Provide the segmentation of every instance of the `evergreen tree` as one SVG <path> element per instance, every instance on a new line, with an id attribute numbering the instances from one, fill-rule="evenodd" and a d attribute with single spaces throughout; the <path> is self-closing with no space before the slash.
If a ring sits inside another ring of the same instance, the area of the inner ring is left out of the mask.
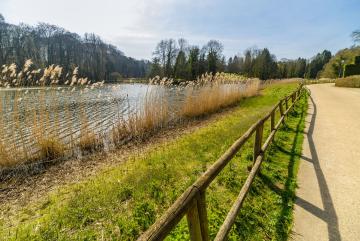
<path id="1" fill-rule="evenodd" d="M 276 62 L 274 58 L 274 56 L 272 56 L 267 48 L 264 48 L 256 58 L 254 61 L 254 65 L 253 70 L 254 76 L 264 80 L 275 77 L 276 76 L 277 68 Z"/>
<path id="2" fill-rule="evenodd" d="M 188 77 L 187 70 L 187 62 L 185 54 L 186 53 L 182 50 L 180 50 L 176 59 L 175 65 L 174 68 L 174 77 L 177 79 L 185 79 Z"/>
<path id="3" fill-rule="evenodd" d="M 150 75 L 151 77 L 158 76 L 162 76 L 162 69 L 160 63 L 160 59 L 156 57 L 154 57 L 152 61 L 151 69 L 150 71 Z"/>
<path id="4" fill-rule="evenodd" d="M 252 57 L 251 50 L 247 49 L 249 50 L 246 50 L 244 55 L 245 55 L 243 70 L 245 75 L 250 77 L 251 75 L 252 77 Z"/>
<path id="5" fill-rule="evenodd" d="M 190 47 L 189 55 L 188 64 L 187 62 L 188 75 L 188 79 L 193 80 L 195 80 L 200 73 L 200 66 L 199 59 L 200 49 L 196 46 L 191 48 Z"/>
<path id="6" fill-rule="evenodd" d="M 199 62 L 199 75 L 201 75 L 205 73 L 206 72 L 208 72 L 208 66 L 206 58 L 206 55 L 204 51 L 202 51 L 201 55 L 200 53 Z"/>
<path id="7" fill-rule="evenodd" d="M 300 58 L 298 58 L 296 62 L 295 71 L 295 72 L 294 76 L 291 77 L 296 77 L 303 78 L 305 74 L 306 68 L 306 59 Z"/>
<path id="8" fill-rule="evenodd" d="M 222 55 L 223 47 L 221 43 L 215 40 L 210 40 L 205 47 L 205 48 L 207 51 L 207 55 L 208 71 L 214 74 L 214 73 L 218 72 L 218 67 L 222 68 L 224 60 Z"/>
<path id="9" fill-rule="evenodd" d="M 307 66 L 306 71 L 306 75 L 305 73 L 306 78 L 315 78 L 319 77 L 321 71 L 326 63 L 328 63 L 332 56 L 330 51 L 326 50 L 325 49 L 322 53 L 318 53 L 315 57 L 313 57 L 309 64 Z"/>
<path id="10" fill-rule="evenodd" d="M 228 61 L 228 66 L 227 71 L 231 73 L 240 73 L 244 70 L 242 70 L 243 66 L 243 58 L 239 57 L 236 54 L 233 59 L 230 57 Z"/>

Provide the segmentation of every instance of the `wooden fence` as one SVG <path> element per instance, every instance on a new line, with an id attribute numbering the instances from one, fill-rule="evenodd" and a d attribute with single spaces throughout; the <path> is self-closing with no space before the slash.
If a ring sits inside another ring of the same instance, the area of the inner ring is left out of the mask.
<path id="1" fill-rule="evenodd" d="M 216 177 L 235 155 L 239 150 L 252 136 L 255 132 L 255 137 L 253 157 L 254 162 L 251 170 L 238 196 L 216 236 L 215 241 L 225 240 L 241 208 L 247 194 L 254 179 L 257 174 L 263 160 L 265 152 L 274 138 L 276 132 L 284 121 L 287 115 L 301 96 L 304 89 L 301 84 L 298 89 L 278 102 L 268 114 L 254 124 L 246 131 L 244 135 L 234 142 L 230 148 L 178 198 L 168 210 L 145 232 L 139 237 L 138 241 L 151 240 L 163 240 L 186 214 L 187 218 L 190 235 L 192 241 L 206 241 L 210 240 L 209 236 L 206 203 L 206 189 Z M 264 123 L 270 118 L 271 132 L 263 144 L 263 135 Z M 276 111 L 280 111 L 280 118 L 277 124 L 275 121 Z"/>

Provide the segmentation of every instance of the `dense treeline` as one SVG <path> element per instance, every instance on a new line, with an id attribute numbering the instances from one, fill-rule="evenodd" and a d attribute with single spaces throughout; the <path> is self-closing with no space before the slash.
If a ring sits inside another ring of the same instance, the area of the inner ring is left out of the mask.
<path id="1" fill-rule="evenodd" d="M 292 78 L 297 77 L 304 78 L 318 78 L 325 64 L 331 59 L 331 52 L 325 50 L 309 60 L 301 58 L 294 60 L 283 59 L 277 62 L 275 55 L 271 54 L 267 48 L 261 49 L 253 48 L 245 50 L 244 55 L 236 55 L 230 58 L 226 61 L 223 53 L 223 46 L 219 41 L 211 40 L 201 48 L 189 45 L 187 41 L 183 39 L 176 41 L 172 39 L 167 39 L 159 42 L 155 49 L 150 73 L 151 77 L 156 75 L 163 76 L 172 77 L 176 79 L 194 79 L 198 76 L 206 72 L 211 73 L 219 72 L 223 71 L 233 73 L 241 74 L 248 77 L 256 77 L 261 79 L 278 78 Z"/>
<path id="2" fill-rule="evenodd" d="M 331 52 L 326 50 L 325 49 L 322 53 L 318 53 L 315 57 L 313 57 L 309 63 L 308 63 L 305 77 L 308 78 L 319 78 L 322 72 L 324 67 L 330 60 L 332 56 Z"/>
<path id="3" fill-rule="evenodd" d="M 198 76 L 206 72 L 212 72 L 212 73 L 224 71 L 226 66 L 225 59 L 222 53 L 223 47 L 220 42 L 213 40 L 209 41 L 201 50 L 198 46 L 189 46 L 186 40 L 180 38 L 177 42 L 171 38 L 167 40 L 163 40 L 159 42 L 153 54 L 154 56 L 150 73 L 151 77 L 157 75 L 162 76 L 173 77 L 177 79 L 194 79 Z"/>
<path id="4" fill-rule="evenodd" d="M 79 74 L 95 80 L 114 80 L 123 77 L 152 77 L 156 75 L 170 77 L 177 79 L 194 79 L 205 73 L 227 72 L 240 74 L 249 77 L 256 77 L 261 79 L 278 78 L 289 78 L 298 77 L 315 78 L 319 77 L 324 66 L 331 59 L 331 53 L 325 50 L 309 60 L 301 58 L 293 60 L 284 59 L 277 61 L 276 57 L 266 48 L 262 49 L 252 48 L 245 51 L 243 55 L 238 54 L 226 60 L 223 54 L 223 46 L 219 41 L 211 40 L 202 47 L 191 45 L 184 39 L 175 40 L 169 39 L 160 41 L 154 50 L 152 63 L 145 60 L 140 61 L 126 56 L 114 46 L 104 42 L 95 34 L 86 34 L 82 37 L 57 26 L 44 23 L 40 23 L 36 26 L 30 26 L 25 24 L 15 25 L 7 23 L 0 13 L 0 65 L 14 63 L 19 66 L 23 65 L 26 59 L 32 59 L 36 67 L 42 68 L 53 64 L 62 66 L 65 73 L 70 71 L 79 66 Z M 353 32 L 354 39 L 358 38 L 357 32 Z"/>
<path id="5" fill-rule="evenodd" d="M 144 77 L 147 73 L 149 62 L 144 60 L 140 61 L 126 56 L 114 46 L 103 42 L 100 38 L 94 34 L 86 34 L 82 37 L 75 33 L 72 33 L 60 27 L 44 23 L 40 23 L 36 26 L 31 26 L 23 24 L 18 25 L 8 24 L 0 13 L 0 65 L 6 64 L 15 63 L 19 66 L 23 65 L 26 59 L 31 59 L 37 67 L 41 68 L 48 65 L 54 64 L 63 66 L 65 72 L 69 72 L 77 66 L 79 67 L 80 74 L 95 80 L 109 80 L 116 79 L 120 77 Z"/>

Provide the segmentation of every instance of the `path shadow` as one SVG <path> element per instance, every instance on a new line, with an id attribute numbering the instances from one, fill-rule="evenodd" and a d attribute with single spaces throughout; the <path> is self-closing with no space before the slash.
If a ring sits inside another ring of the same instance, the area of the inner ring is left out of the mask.
<path id="1" fill-rule="evenodd" d="M 309 96 L 313 109 L 313 113 L 307 113 L 308 115 L 312 115 L 308 131 L 304 133 L 300 131 L 301 119 L 297 125 L 295 132 L 296 134 L 290 151 L 287 150 L 280 145 L 274 140 L 274 144 L 277 149 L 289 155 L 290 157 L 288 168 L 288 175 L 284 187 L 280 187 L 272 182 L 270 178 L 259 172 L 259 176 L 263 183 L 269 187 L 273 191 L 282 197 L 282 202 L 283 208 L 278 222 L 277 229 L 278 234 L 283 231 L 281 226 L 284 222 L 283 218 L 286 217 L 288 212 L 293 212 L 293 209 L 289 205 L 290 202 L 295 199 L 295 204 L 306 210 L 327 223 L 329 240 L 332 241 L 337 241 L 341 240 L 339 229 L 338 221 L 336 213 L 329 190 L 327 183 L 319 162 L 319 159 L 314 141 L 312 137 L 314 131 L 317 112 L 316 104 L 314 102 L 311 96 Z M 319 208 L 306 200 L 296 196 L 291 186 L 294 182 L 295 177 L 294 170 L 295 158 L 299 156 L 301 161 L 305 160 L 313 164 L 320 189 L 321 197 L 324 209 Z M 299 136 L 306 133 L 311 155 L 310 157 L 306 157 L 295 152 L 296 146 Z M 316 227 L 314 227 L 314 232 L 316 232 Z"/>
<path id="2" fill-rule="evenodd" d="M 285 120 L 282 128 L 288 132 L 289 130 L 295 134 L 292 141 L 290 150 L 284 147 L 282 142 L 276 139 L 273 140 L 272 146 L 278 151 L 282 152 L 290 157 L 287 166 L 287 176 L 284 185 L 278 184 L 274 184 L 272 180 L 273 178 L 268 177 L 267 175 L 261 172 L 259 174 L 260 179 L 263 184 L 267 186 L 279 196 L 282 198 L 281 205 L 281 212 L 278 219 L 276 221 L 276 239 L 279 240 L 285 241 L 289 239 L 288 227 L 289 227 L 291 221 L 289 218 L 292 214 L 293 211 L 292 204 L 295 200 L 295 187 L 296 183 L 295 168 L 295 162 L 297 158 L 301 156 L 301 155 L 297 149 L 297 145 L 299 141 L 299 138 L 303 135 L 302 126 L 304 122 L 304 115 L 306 114 L 307 108 L 303 108 L 300 112 L 295 112 L 293 111 L 288 114 L 293 115 L 300 115 L 299 120 L 295 128 L 290 127 Z"/>
<path id="3" fill-rule="evenodd" d="M 326 179 L 320 165 L 319 158 L 317 153 L 316 146 L 313 139 L 313 134 L 315 127 L 315 122 L 317 114 L 317 107 L 311 95 L 309 96 L 313 108 L 313 112 L 311 118 L 310 124 L 307 133 L 307 138 L 310 150 L 311 158 L 316 175 L 318 183 L 320 190 L 321 197 L 324 209 L 320 209 L 312 204 L 301 198 L 297 197 L 295 204 L 303 208 L 314 215 L 321 219 L 327 223 L 328 232 L 328 236 L 330 241 L 337 241 L 341 240 L 341 236 L 339 231 L 339 227 L 337 215 L 335 209 L 328 186 Z M 315 231 L 316 226 L 313 230 Z"/>

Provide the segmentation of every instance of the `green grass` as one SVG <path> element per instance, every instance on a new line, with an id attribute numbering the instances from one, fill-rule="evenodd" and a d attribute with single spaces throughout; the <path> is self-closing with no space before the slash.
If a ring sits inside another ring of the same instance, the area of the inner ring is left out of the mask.
<path id="1" fill-rule="evenodd" d="M 0 239 L 9 240 L 132 240 L 149 227 L 174 201 L 204 171 L 240 136 L 261 116 L 265 114 L 279 99 L 296 88 L 295 84 L 271 86 L 264 90 L 261 96 L 249 98 L 243 101 L 230 112 L 207 126 L 162 145 L 140 157 L 135 157 L 115 168 L 105 171 L 86 181 L 63 188 L 35 203 L 30 203 L 17 216 L 10 219 L 12 223 L 16 223 L 13 228 L 4 228 L 9 221 L 1 216 L 0 224 L 5 226 L 0 233 Z M 296 184 L 296 175 L 303 137 L 304 119 L 307 106 L 306 99 L 303 98 L 289 116 L 284 127 L 279 131 L 262 167 L 261 175 L 257 177 L 241 212 L 229 237 L 230 240 L 286 240 L 290 232 L 292 220 L 292 209 Z M 252 162 L 252 143 L 248 143 L 216 179 L 208 190 L 208 207 L 211 238 L 213 238 L 237 195 L 248 173 L 247 168 Z M 186 220 L 182 220 L 178 226 L 169 236 L 168 240 L 188 240 Z M 269 134 L 269 126 L 265 127 L 265 133 Z"/>

